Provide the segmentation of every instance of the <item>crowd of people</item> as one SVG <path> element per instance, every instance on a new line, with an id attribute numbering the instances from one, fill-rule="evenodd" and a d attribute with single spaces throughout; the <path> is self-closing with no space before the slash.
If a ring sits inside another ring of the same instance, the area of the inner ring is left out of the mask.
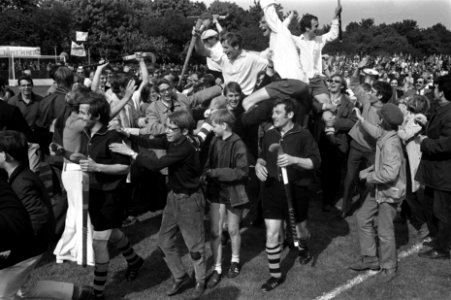
<path id="1" fill-rule="evenodd" d="M 387 57 L 321 55 L 324 44 L 338 38 L 340 6 L 335 9 L 330 32 L 318 34 L 318 18 L 307 13 L 300 18 L 301 36 L 292 36 L 286 25 L 298 16 L 292 12 L 285 21 L 278 17 L 274 0 L 261 0 L 262 12 L 260 28 L 269 39 L 269 48 L 261 53 L 244 50 L 239 32 L 224 32 L 216 16 L 204 16 L 202 30 L 193 29 L 196 51 L 207 58 L 207 67 L 192 68 L 181 79 L 178 68 L 146 64 L 146 59 L 137 54 L 135 64 L 111 66 L 107 61 L 101 61 L 95 70 L 57 66 L 51 74 L 55 82 L 44 96 L 33 92 L 33 78 L 25 73 L 18 80 L 19 94 L 10 96 L 3 82 L 0 106 L 0 169 L 4 170 L 0 184 L 0 233 L 3 238 L 0 248 L 0 299 L 12 299 L 16 296 L 65 299 L 103 299 L 110 261 L 108 243 L 116 247 L 127 261 L 126 280 L 135 280 L 145 260 L 136 253 L 121 227 L 132 226 L 138 215 L 149 210 L 163 209 L 158 242 L 174 281 L 166 295 L 173 296 L 193 285 L 195 298 L 217 285 L 225 274 L 231 279 L 240 275 L 240 225 L 245 215 L 254 217 L 253 225 L 265 225 L 269 279 L 261 285 L 267 293 L 284 282 L 280 261 L 284 243 L 298 250 L 300 265 L 311 261 L 310 243 L 315 243 L 315 235 L 309 231 L 308 221 L 311 190 L 315 184 L 322 188 L 322 213 L 337 213 L 344 219 L 356 212 L 360 257 L 349 265 L 354 271 L 379 270 L 387 282 L 397 275 L 397 254 L 393 219 L 402 211 L 408 217 L 427 247 L 418 256 L 431 259 L 449 259 L 451 238 L 451 177 L 446 175 L 451 163 L 451 91 L 450 58 L 440 54 L 420 60 L 404 54 Z M 27 278 L 56 236 L 58 240 L 53 251 L 57 263 L 68 261 L 93 266 L 94 279 L 91 287 L 53 281 L 39 281 L 30 287 L 25 285 Z M 183 239 L 194 267 L 194 278 L 187 272 L 180 255 L 179 234 Z M 226 273 L 223 269 L 223 238 L 230 237 L 231 255 Z M 210 240 L 214 266 L 207 272 L 206 238 Z M 207 213 L 209 222 L 207 236 L 204 218 Z"/>

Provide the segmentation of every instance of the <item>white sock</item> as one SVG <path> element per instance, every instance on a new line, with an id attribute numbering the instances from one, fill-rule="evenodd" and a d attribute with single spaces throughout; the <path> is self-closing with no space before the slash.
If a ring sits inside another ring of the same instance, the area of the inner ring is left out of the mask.
<path id="1" fill-rule="evenodd" d="M 232 255 L 231 260 L 232 264 L 234 262 L 239 263 L 240 261 L 240 256 L 238 255 Z"/>
<path id="2" fill-rule="evenodd" d="M 215 264 L 214 270 L 219 274 L 222 274 L 222 267 L 221 263 L 217 263 L 219 264 Z"/>

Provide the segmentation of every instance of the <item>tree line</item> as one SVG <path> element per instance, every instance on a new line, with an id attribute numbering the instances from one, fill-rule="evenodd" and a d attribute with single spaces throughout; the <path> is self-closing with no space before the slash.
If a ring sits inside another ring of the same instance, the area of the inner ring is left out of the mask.
<path id="1" fill-rule="evenodd" d="M 71 40 L 75 40 L 75 31 L 89 31 L 89 37 L 85 45 L 94 59 L 115 57 L 139 51 L 152 51 L 156 53 L 160 62 L 179 62 L 183 61 L 191 35 L 192 28 L 197 18 L 207 11 L 216 14 L 227 15 L 226 19 L 220 22 L 227 31 L 241 31 L 246 49 L 260 51 L 267 47 L 268 41 L 262 35 L 258 27 L 261 9 L 257 1 L 246 10 L 232 2 L 216 1 L 207 6 L 201 2 L 192 2 L 186 0 L 45 0 L 0 0 L 0 45 L 39 46 L 43 54 L 59 53 L 63 51 L 70 52 Z M 428 28 L 420 28 L 415 20 L 404 20 L 395 23 L 375 25 L 373 18 L 349 23 L 343 34 L 343 42 L 336 41 L 327 45 L 325 51 L 331 53 L 389 55 L 402 52 L 418 57 L 433 54 L 451 54 L 451 32 L 440 23 Z M 294 19 L 289 27 L 293 34 L 300 34 L 299 25 Z M 322 30 L 328 31 L 327 24 Z M 320 20 L 323 24 L 328 20 Z M 199 57 L 193 59 L 200 61 Z"/>

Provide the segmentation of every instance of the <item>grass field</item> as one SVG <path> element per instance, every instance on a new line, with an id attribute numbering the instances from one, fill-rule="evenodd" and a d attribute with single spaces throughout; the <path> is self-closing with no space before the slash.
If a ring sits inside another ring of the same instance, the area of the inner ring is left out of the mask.
<path id="1" fill-rule="evenodd" d="M 312 233 L 311 248 L 314 259 L 307 265 L 303 266 L 299 264 L 296 253 L 285 249 L 282 258 L 282 269 L 286 276 L 286 281 L 279 288 L 267 293 L 261 291 L 260 286 L 269 276 L 264 248 L 265 240 L 265 229 L 243 226 L 242 247 L 242 272 L 236 279 L 224 278 L 216 288 L 206 291 L 202 299 L 222 299 L 226 300 L 245 299 L 317 299 L 324 294 L 344 284 L 359 274 L 348 269 L 348 265 L 359 256 L 359 247 L 354 215 L 345 220 L 338 218 L 335 213 L 325 213 L 321 211 L 320 201 L 313 200 L 310 207 L 310 228 Z M 167 299 L 165 292 L 171 285 L 171 277 L 160 252 L 157 249 L 157 235 L 162 215 L 158 214 L 149 214 L 136 224 L 125 229 L 137 252 L 145 258 L 145 265 L 134 282 L 125 282 L 124 275 L 126 264 L 122 256 L 115 253 L 110 266 L 111 270 L 106 288 L 107 299 Z M 372 276 L 365 281 L 337 295 L 334 299 L 378 299 L 382 300 L 393 299 L 451 299 L 451 261 L 433 261 L 421 259 L 415 253 L 399 261 L 398 276 L 388 284 L 382 281 L 379 274 Z M 90 284 L 93 277 L 93 267 L 84 268 L 68 263 L 58 265 L 54 263 L 54 258 L 50 251 L 33 275 L 33 279 L 49 279 L 63 281 L 71 281 L 78 284 Z M 412 227 L 405 223 L 396 223 L 396 233 L 399 253 L 419 242 Z M 174 299 L 190 299 L 191 289 L 170 298 Z M 230 244 L 225 247 L 225 263 L 230 260 Z M 211 251 L 207 243 L 208 267 L 212 267 Z M 189 265 L 188 256 L 185 252 L 184 261 Z"/>

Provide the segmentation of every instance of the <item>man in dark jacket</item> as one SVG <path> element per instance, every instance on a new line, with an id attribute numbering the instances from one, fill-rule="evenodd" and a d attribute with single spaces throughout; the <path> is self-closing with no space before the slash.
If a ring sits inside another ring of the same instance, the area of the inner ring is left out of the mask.
<path id="1" fill-rule="evenodd" d="M 68 299 L 83 299 L 88 291 L 71 283 L 48 281 L 39 281 L 25 289 L 21 289 L 27 280 L 29 275 L 44 254 L 53 235 L 54 229 L 54 220 L 50 201 L 42 182 L 28 167 L 28 147 L 26 137 L 18 131 L 0 131 L 0 169 L 6 171 L 9 183 L 14 194 L 4 181 L 0 181 L 0 234 L 2 241 L 0 248 L 0 299 L 14 299 L 19 290 L 21 297 Z"/>
<path id="2" fill-rule="evenodd" d="M 436 232 L 435 237 L 432 243 L 432 249 L 427 250 L 419 254 L 420 257 L 435 259 L 450 259 L 449 247 L 451 240 L 451 178 L 448 173 L 451 167 L 451 75 L 439 77 L 435 85 L 434 97 L 437 102 L 436 110 L 432 114 L 426 132 L 426 136 L 422 137 L 421 144 L 421 148 L 422 156 L 417 174 L 417 180 L 426 186 L 425 195 L 432 198 L 432 209 L 433 215 L 438 224 L 437 229 L 430 228 L 431 233 Z"/>
<path id="3" fill-rule="evenodd" d="M 309 201 L 309 195 L 308 188 L 311 182 L 314 169 L 319 167 L 321 161 L 318 147 L 312 135 L 293 120 L 295 109 L 293 100 L 285 99 L 276 102 L 273 109 L 273 127 L 265 133 L 262 144 L 262 152 L 255 167 L 257 176 L 263 183 L 262 195 L 263 215 L 267 229 L 266 252 L 268 257 L 269 269 L 271 277 L 262 286 L 263 292 L 272 290 L 282 283 L 283 279 L 280 267 L 280 260 L 282 249 L 279 237 L 284 219 L 288 219 L 288 201 L 292 201 L 297 234 L 294 238 L 299 239 L 299 256 L 301 264 L 306 264 L 311 258 L 308 248 L 308 241 L 310 237 L 310 233 L 307 227 L 307 221 Z M 280 172 L 282 168 L 286 168 L 292 199 L 288 199 L 285 191 Z M 272 151 L 274 144 L 282 148 L 284 152 Z"/>

